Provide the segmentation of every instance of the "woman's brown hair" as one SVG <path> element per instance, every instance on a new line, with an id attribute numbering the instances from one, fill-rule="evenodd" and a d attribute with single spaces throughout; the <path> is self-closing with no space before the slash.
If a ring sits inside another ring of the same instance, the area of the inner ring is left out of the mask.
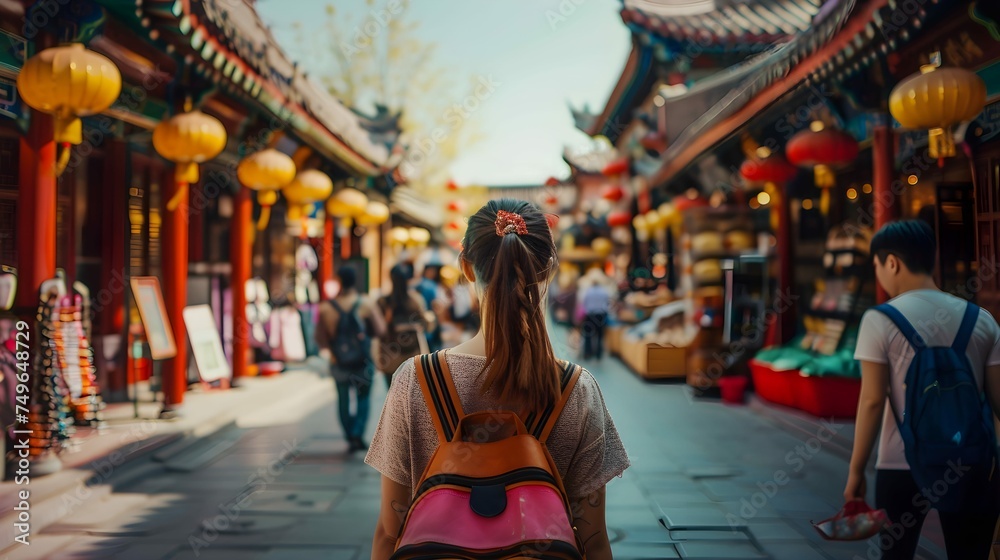
<path id="1" fill-rule="evenodd" d="M 522 407 L 532 411 L 538 411 L 555 402 L 560 392 L 558 367 L 546 328 L 543 300 L 548 284 L 557 265 L 556 247 L 546 217 L 533 205 L 524 201 L 509 199 L 491 200 L 470 218 L 464 240 L 462 257 L 472 265 L 477 283 L 485 289 L 482 303 L 487 360 L 485 368 L 483 391 L 492 391 L 505 405 Z M 519 226 L 502 228 L 505 223 L 509 227 L 513 219 Z M 498 226 L 498 212 L 503 218 Z"/>

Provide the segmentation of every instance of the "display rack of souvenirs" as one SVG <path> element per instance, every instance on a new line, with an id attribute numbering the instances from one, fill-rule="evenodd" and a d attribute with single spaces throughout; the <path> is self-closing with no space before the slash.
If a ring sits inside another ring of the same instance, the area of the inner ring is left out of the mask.
<path id="1" fill-rule="evenodd" d="M 96 369 L 94 361 L 94 350 L 90 343 L 82 318 L 87 307 L 85 294 L 78 293 L 62 297 L 53 312 L 54 340 L 56 347 L 53 368 L 60 372 L 68 389 L 69 404 L 76 426 L 86 425 L 98 427 L 102 424 L 104 404 L 100 396 L 96 378 Z"/>
<path id="2" fill-rule="evenodd" d="M 871 230 L 839 226 L 831 229 L 827 237 L 823 259 L 823 275 L 814 281 L 814 292 L 802 312 L 803 333 L 787 344 L 759 352 L 751 364 L 755 387 L 759 396 L 775 403 L 802 409 L 817 415 L 854 416 L 860 384 L 860 369 L 853 357 L 861 314 L 874 303 L 873 285 L 871 281 L 869 248 L 872 234 Z"/>
<path id="3" fill-rule="evenodd" d="M 680 269 L 677 293 L 680 299 L 665 298 L 651 311 L 648 319 L 629 328 L 617 329 L 609 334 L 609 348 L 640 375 L 648 378 L 685 377 L 689 384 L 702 388 L 714 385 L 717 376 L 709 374 L 715 356 L 726 354 L 723 340 L 724 294 L 723 262 L 749 254 L 755 254 L 760 245 L 750 213 L 733 207 L 721 208 L 697 207 L 684 211 L 677 258 Z M 719 366 L 718 370 L 730 369 L 735 365 L 731 363 Z"/>
<path id="4" fill-rule="evenodd" d="M 65 282 L 60 278 L 44 281 L 41 287 L 33 332 L 37 337 L 37 353 L 35 357 L 35 370 L 40 374 L 34 377 L 26 429 L 31 431 L 29 442 L 30 458 L 37 463 L 53 461 L 58 453 L 68 446 L 73 433 L 69 383 L 64 376 L 65 367 L 61 360 L 61 354 L 65 354 L 66 346 L 58 319 L 59 302 L 66 296 Z"/>

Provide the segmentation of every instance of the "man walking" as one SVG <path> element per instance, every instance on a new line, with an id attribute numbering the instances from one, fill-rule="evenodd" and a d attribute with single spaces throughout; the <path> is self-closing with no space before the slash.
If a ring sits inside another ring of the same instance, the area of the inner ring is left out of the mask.
<path id="1" fill-rule="evenodd" d="M 580 298 L 583 319 L 581 327 L 583 339 L 584 359 L 594 357 L 599 360 L 603 358 L 604 340 L 604 334 L 608 321 L 608 316 L 611 296 L 607 287 L 607 278 L 599 268 L 592 268 L 581 281 L 585 287 Z"/>
<path id="2" fill-rule="evenodd" d="M 862 385 L 850 471 L 844 494 L 846 501 L 866 497 L 865 470 L 881 423 L 876 466 L 875 505 L 886 510 L 893 525 L 882 532 L 879 539 L 883 559 L 913 559 L 927 512 L 938 508 L 949 559 L 987 559 L 1000 508 L 1000 475 L 997 471 L 994 419 L 1000 409 L 1000 328 L 990 313 L 938 289 L 932 277 L 937 252 L 934 233 L 924 221 L 904 221 L 887 224 L 872 238 L 871 248 L 877 281 L 892 299 L 886 305 L 867 311 L 862 320 L 855 355 L 861 363 Z"/>
<path id="3" fill-rule="evenodd" d="M 384 336 L 386 329 L 384 319 L 374 302 L 358 292 L 356 273 L 352 268 L 343 267 L 338 270 L 340 292 L 334 299 L 321 303 L 316 333 L 317 342 L 323 356 L 331 361 L 331 372 L 337 385 L 339 415 L 340 421 L 351 452 L 367 449 L 367 444 L 362 440 L 369 415 L 370 395 L 374 371 L 371 347 L 371 338 Z M 351 413 L 351 396 L 353 392 L 355 402 L 354 413 Z"/>

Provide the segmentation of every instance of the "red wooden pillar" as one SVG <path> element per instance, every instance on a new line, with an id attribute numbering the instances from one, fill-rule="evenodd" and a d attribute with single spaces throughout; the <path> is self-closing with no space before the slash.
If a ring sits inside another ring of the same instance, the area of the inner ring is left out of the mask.
<path id="1" fill-rule="evenodd" d="M 251 238 L 252 218 L 252 202 L 250 189 L 240 188 L 235 198 L 234 209 L 231 225 L 231 263 L 232 267 L 231 278 L 233 348 L 233 378 L 246 376 L 249 363 L 248 357 L 249 347 L 249 326 L 246 315 L 246 286 L 251 274 L 252 246 Z"/>
<path id="2" fill-rule="evenodd" d="M 128 177 L 126 173 L 128 153 L 124 141 L 111 138 L 105 145 L 103 198 L 106 202 L 108 211 L 102 223 L 102 259 L 104 264 L 101 283 L 108 291 L 100 290 L 95 295 L 95 309 L 99 304 L 98 317 L 101 327 L 100 332 L 105 335 L 122 334 L 125 322 L 124 306 L 126 294 L 129 289 L 126 271 L 126 244 L 125 235 L 127 224 Z M 108 379 L 108 389 L 112 395 L 124 395 L 128 385 L 127 364 L 131 362 L 122 355 Z"/>
<path id="3" fill-rule="evenodd" d="M 326 216 L 324 224 L 324 234 L 321 240 L 318 252 L 318 281 L 322 298 L 326 298 L 324 291 L 324 286 L 328 281 L 333 279 L 334 269 L 335 226 L 333 218 Z"/>
<path id="4" fill-rule="evenodd" d="M 894 140 L 893 132 L 889 124 L 881 124 L 874 128 L 872 149 L 873 161 L 873 204 L 874 224 L 876 231 L 887 223 L 900 218 L 900 201 L 898 196 L 893 192 L 892 187 L 895 165 Z M 881 286 L 877 286 L 877 303 L 883 303 L 889 298 Z"/>
<path id="5" fill-rule="evenodd" d="M 52 117 L 37 111 L 31 111 L 30 124 L 27 134 L 21 138 L 19 156 L 19 188 L 17 218 L 18 270 L 18 289 L 16 297 L 16 307 L 34 310 L 38 302 L 38 291 L 42 282 L 54 276 L 56 267 L 57 195 L 57 185 L 55 173 L 56 147 Z"/>
<path id="6" fill-rule="evenodd" d="M 186 387 L 187 361 L 187 347 L 186 330 L 182 315 L 187 300 L 188 256 L 188 228 L 189 200 L 187 183 L 175 179 L 167 181 L 163 201 L 169 201 L 178 196 L 178 207 L 174 210 L 166 209 L 166 202 L 162 214 L 162 260 L 163 288 L 166 310 L 171 326 L 177 349 L 177 353 L 175 357 L 165 361 L 162 368 L 162 376 L 165 412 L 173 411 L 182 404 Z"/>

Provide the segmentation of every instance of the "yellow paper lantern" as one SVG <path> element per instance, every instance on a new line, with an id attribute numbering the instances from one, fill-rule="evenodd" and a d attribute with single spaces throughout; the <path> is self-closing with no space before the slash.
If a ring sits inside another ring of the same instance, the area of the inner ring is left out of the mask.
<path id="1" fill-rule="evenodd" d="M 613 246 L 609 239 L 601 237 L 599 237 L 592 240 L 591 247 L 600 257 L 605 258 L 611 254 Z"/>
<path id="2" fill-rule="evenodd" d="M 300 171 L 292 182 L 282 188 L 282 193 L 289 203 L 288 214 L 288 219 L 293 222 L 301 219 L 305 212 L 305 207 L 310 204 L 324 200 L 329 197 L 333 190 L 333 182 L 326 174 L 314 169 Z"/>
<path id="3" fill-rule="evenodd" d="M 328 214 L 334 217 L 349 219 L 361 216 L 365 213 L 369 202 L 367 196 L 358 190 L 351 188 L 346 188 L 338 191 L 328 201 L 326 207 Z"/>
<path id="4" fill-rule="evenodd" d="M 226 148 L 227 134 L 224 126 L 219 120 L 198 110 L 178 114 L 158 124 L 154 130 L 152 139 L 155 150 L 164 158 L 177 164 L 175 173 L 177 181 L 188 183 L 197 182 L 199 177 L 197 164 L 207 161 L 219 155 Z"/>
<path id="5" fill-rule="evenodd" d="M 237 177 L 243 185 L 257 192 L 257 201 L 263 207 L 257 226 L 258 230 L 263 230 L 268 224 L 270 213 L 270 208 L 277 200 L 277 190 L 287 185 L 296 177 L 296 167 L 293 160 L 288 156 L 274 149 L 264 149 L 244 158 L 237 167 Z"/>
<path id="6" fill-rule="evenodd" d="M 381 202 L 371 200 L 368 204 L 364 214 L 356 218 L 357 224 L 365 227 L 372 226 L 377 226 L 387 222 L 390 216 L 390 212 L 388 206 Z"/>
<path id="7" fill-rule="evenodd" d="M 938 68 L 932 64 L 921 67 L 921 72 L 905 79 L 892 90 L 889 100 L 890 113 L 906 129 L 929 129 L 929 154 L 936 159 L 955 156 L 955 144 L 951 126 L 974 118 L 983 110 L 986 100 L 986 87 L 984 81 L 973 72 L 959 68 Z"/>
<path id="8" fill-rule="evenodd" d="M 644 215 L 646 221 L 647 229 L 651 234 L 655 232 L 660 229 L 661 225 L 661 217 L 657 210 L 653 209 L 648 212 Z"/>
<path id="9" fill-rule="evenodd" d="M 404 245 L 410 242 L 410 230 L 403 227 L 394 227 L 389 232 L 388 238 L 393 245 Z"/>
<path id="10" fill-rule="evenodd" d="M 429 231 L 425 229 L 417 227 L 411 227 L 409 230 L 409 243 L 416 246 L 423 246 L 430 242 L 431 236 Z"/>
<path id="11" fill-rule="evenodd" d="M 53 115 L 55 119 L 55 141 L 79 145 L 82 140 L 82 125 L 79 117 L 100 113 L 110 107 L 119 96 L 121 89 L 121 75 L 114 63 L 104 56 L 89 50 L 79 43 L 45 49 L 26 61 L 17 78 L 17 88 L 25 104 L 39 111 Z"/>

